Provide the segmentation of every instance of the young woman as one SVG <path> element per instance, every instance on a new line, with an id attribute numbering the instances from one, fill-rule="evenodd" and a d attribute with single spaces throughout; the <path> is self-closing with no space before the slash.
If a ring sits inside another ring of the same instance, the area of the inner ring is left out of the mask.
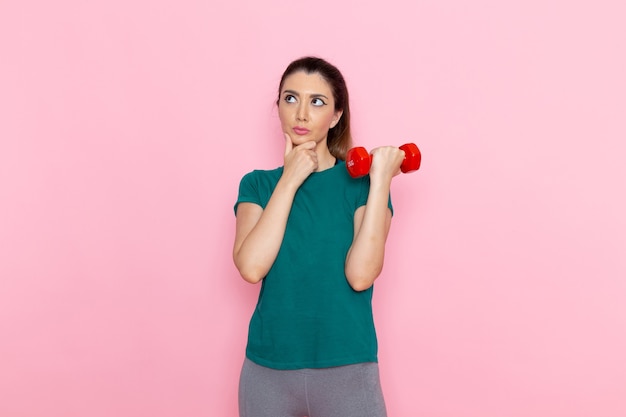
<path id="1" fill-rule="evenodd" d="M 247 349 L 239 386 L 240 417 L 382 417 L 386 414 L 377 365 L 377 342 L 372 313 L 372 285 L 382 270 L 385 245 L 392 217 L 390 186 L 393 177 L 399 173 L 404 152 L 393 146 L 374 148 L 369 176 L 353 179 L 345 168 L 345 155 L 351 144 L 348 91 L 343 77 L 336 67 L 319 58 L 305 57 L 291 63 L 284 72 L 279 87 L 277 103 L 281 125 L 285 138 L 284 166 L 276 169 L 251 171 L 241 179 L 238 199 L 235 205 L 236 230 L 233 254 L 234 262 L 244 280 L 262 285 L 257 305 L 250 322 Z"/>

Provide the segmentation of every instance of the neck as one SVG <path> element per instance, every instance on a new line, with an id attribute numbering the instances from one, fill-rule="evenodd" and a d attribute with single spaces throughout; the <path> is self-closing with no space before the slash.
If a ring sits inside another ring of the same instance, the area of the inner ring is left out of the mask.
<path id="1" fill-rule="evenodd" d="M 336 163 L 336 159 L 330 152 L 327 147 L 318 146 L 316 150 L 318 161 L 318 167 L 317 172 L 323 171 L 327 169 L 332 168 Z"/>

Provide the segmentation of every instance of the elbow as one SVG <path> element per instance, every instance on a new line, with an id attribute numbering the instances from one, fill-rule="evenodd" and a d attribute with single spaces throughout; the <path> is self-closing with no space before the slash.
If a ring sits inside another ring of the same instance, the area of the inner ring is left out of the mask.
<path id="1" fill-rule="evenodd" d="M 346 277 L 349 284 L 354 291 L 359 292 L 365 291 L 371 287 L 376 279 L 380 273 L 380 269 L 373 269 L 366 271 L 346 271 Z"/>
<path id="2" fill-rule="evenodd" d="M 233 258 L 235 265 L 238 270 L 240 275 L 243 279 L 245 281 L 252 284 L 256 284 L 260 282 L 266 276 L 266 271 L 261 270 L 261 268 L 256 267 L 253 265 L 248 265 L 240 261 L 236 255 L 234 255 Z"/>
<path id="3" fill-rule="evenodd" d="M 348 281 L 352 289 L 357 292 L 361 292 L 366 290 L 370 288 L 373 284 L 373 280 L 371 281 L 362 281 L 352 282 Z"/>
<path id="4" fill-rule="evenodd" d="M 246 266 L 236 264 L 239 272 L 244 281 L 253 284 L 258 284 L 261 280 L 265 278 L 266 273 L 257 268 Z"/>
<path id="5" fill-rule="evenodd" d="M 262 279 L 262 277 L 251 275 L 242 275 L 243 280 L 251 284 L 258 284 Z"/>
<path id="6" fill-rule="evenodd" d="M 380 251 L 375 253 L 368 252 L 364 253 L 353 253 L 351 249 L 346 258 L 345 269 L 345 274 L 349 284 L 354 291 L 360 292 L 369 289 L 377 278 L 382 273 L 384 262 L 384 252 Z"/>
<path id="7" fill-rule="evenodd" d="M 244 281 L 252 284 L 256 284 L 260 282 L 265 276 L 265 274 L 261 272 L 258 268 L 250 268 L 242 267 L 238 266 L 239 272 Z"/>

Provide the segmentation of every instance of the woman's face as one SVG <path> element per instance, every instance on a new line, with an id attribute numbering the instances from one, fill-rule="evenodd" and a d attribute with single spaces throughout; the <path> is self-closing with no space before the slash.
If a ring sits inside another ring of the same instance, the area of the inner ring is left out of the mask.
<path id="1" fill-rule="evenodd" d="M 278 107 L 282 130 L 290 136 L 294 146 L 309 141 L 314 141 L 319 144 L 326 141 L 328 130 L 336 125 L 342 115 L 342 111 L 335 111 L 335 102 L 330 85 L 317 73 L 308 74 L 303 71 L 298 71 L 288 76 L 284 81 L 280 95 Z"/>

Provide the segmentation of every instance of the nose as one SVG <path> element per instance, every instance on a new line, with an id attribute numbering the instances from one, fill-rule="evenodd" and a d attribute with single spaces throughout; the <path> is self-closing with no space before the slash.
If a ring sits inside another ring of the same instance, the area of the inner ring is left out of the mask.
<path id="1" fill-rule="evenodd" d="M 307 121 L 308 119 L 308 107 L 305 103 L 301 103 L 298 107 L 296 114 L 296 117 L 297 121 Z"/>

